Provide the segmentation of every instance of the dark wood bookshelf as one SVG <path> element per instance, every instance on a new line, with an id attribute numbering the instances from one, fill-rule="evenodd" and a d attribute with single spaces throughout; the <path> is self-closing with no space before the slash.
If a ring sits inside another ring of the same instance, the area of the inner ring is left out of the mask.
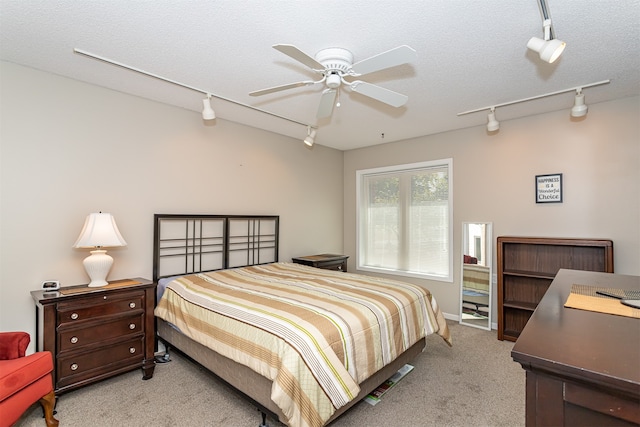
<path id="1" fill-rule="evenodd" d="M 560 269 L 567 269 L 613 273 L 613 244 L 612 240 L 501 236 L 497 238 L 498 274 L 498 339 L 516 341 L 534 311 Z"/>

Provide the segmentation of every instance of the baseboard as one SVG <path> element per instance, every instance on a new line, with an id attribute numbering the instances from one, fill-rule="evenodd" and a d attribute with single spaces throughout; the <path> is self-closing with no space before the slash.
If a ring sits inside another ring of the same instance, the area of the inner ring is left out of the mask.
<path id="1" fill-rule="evenodd" d="M 460 318 L 461 317 L 457 314 L 452 314 L 443 312 L 443 315 L 445 319 L 454 321 L 459 322 Z"/>
<path id="2" fill-rule="evenodd" d="M 454 321 L 458 322 L 460 321 L 460 317 L 458 314 L 454 314 L 446 313 L 443 312 L 443 317 L 444 315 L 445 319 Z M 497 324 L 496 322 L 492 322 L 491 325 L 491 329 L 493 330 L 497 330 Z"/>

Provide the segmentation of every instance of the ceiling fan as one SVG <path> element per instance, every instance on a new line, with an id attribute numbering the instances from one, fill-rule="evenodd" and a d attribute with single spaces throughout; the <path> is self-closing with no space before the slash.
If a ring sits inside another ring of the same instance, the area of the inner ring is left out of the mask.
<path id="1" fill-rule="evenodd" d="M 407 96 L 361 80 L 350 81 L 346 78 L 356 77 L 404 64 L 416 59 L 416 51 L 409 46 L 403 45 L 353 64 L 353 54 L 345 48 L 329 48 L 321 50 L 313 58 L 293 45 L 277 44 L 272 47 L 305 65 L 315 72 L 322 75 L 322 79 L 315 81 L 307 80 L 250 92 L 250 96 L 259 96 L 290 89 L 318 84 L 323 84 L 327 87 L 323 90 L 317 114 L 318 120 L 331 116 L 339 89 L 343 87 L 394 107 L 399 107 L 405 104 L 408 100 Z"/>

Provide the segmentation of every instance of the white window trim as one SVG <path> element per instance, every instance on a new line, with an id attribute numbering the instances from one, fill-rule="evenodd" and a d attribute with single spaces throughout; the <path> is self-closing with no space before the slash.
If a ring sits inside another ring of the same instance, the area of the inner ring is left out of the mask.
<path id="1" fill-rule="evenodd" d="M 356 171 L 356 270 L 361 271 L 394 275 L 439 281 L 453 283 L 453 164 L 453 158 L 448 158 L 439 160 L 367 169 Z M 372 174 L 380 174 L 390 172 L 395 172 L 408 171 L 412 169 L 421 169 L 447 165 L 448 173 L 448 203 L 449 219 L 448 217 L 449 228 L 448 233 L 449 255 L 448 259 L 449 267 L 447 276 L 439 276 L 386 268 L 365 266 L 361 266 L 360 258 L 361 234 L 361 201 L 362 181 L 364 176 Z"/>

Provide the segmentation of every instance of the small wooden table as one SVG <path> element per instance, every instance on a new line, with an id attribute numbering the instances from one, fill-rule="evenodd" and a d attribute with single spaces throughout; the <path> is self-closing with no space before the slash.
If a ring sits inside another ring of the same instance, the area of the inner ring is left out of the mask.
<path id="1" fill-rule="evenodd" d="M 561 269 L 514 345 L 511 355 L 526 371 L 526 426 L 631 426 L 640 424 L 640 319 L 563 307 L 574 284 L 630 290 L 640 290 L 640 277 L 614 274 Z"/>
<path id="2" fill-rule="evenodd" d="M 347 272 L 347 262 L 348 256 L 335 254 L 320 254 L 318 255 L 311 255 L 292 258 L 293 262 L 318 268 Z"/>

